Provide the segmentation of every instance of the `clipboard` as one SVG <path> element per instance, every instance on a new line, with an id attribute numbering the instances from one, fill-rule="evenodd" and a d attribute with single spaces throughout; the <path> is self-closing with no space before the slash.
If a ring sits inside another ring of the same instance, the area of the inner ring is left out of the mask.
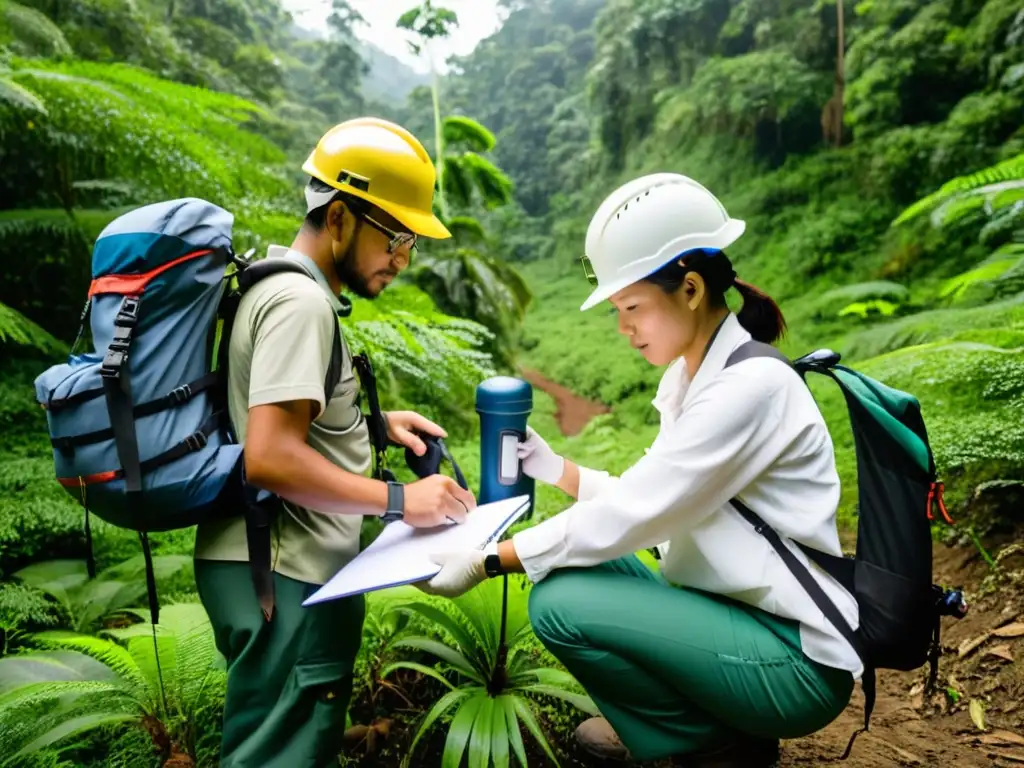
<path id="1" fill-rule="evenodd" d="M 468 514 L 464 523 L 449 523 L 433 528 L 415 528 L 400 520 L 388 524 L 373 542 L 302 603 L 303 607 L 327 601 L 427 580 L 437 574 L 441 568 L 429 559 L 432 553 L 483 548 L 498 538 L 530 508 L 529 495 L 522 495 L 478 506 Z"/>

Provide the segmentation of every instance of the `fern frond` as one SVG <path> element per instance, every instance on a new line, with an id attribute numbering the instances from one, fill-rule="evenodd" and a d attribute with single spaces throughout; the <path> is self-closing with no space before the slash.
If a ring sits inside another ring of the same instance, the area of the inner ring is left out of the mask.
<path id="1" fill-rule="evenodd" d="M 219 655 L 206 611 L 200 603 L 176 603 L 161 607 L 160 624 L 156 626 L 162 678 L 169 705 L 187 717 L 200 704 L 200 695 L 212 674 L 216 673 L 215 664 Z M 152 636 L 154 628 L 147 620 L 149 611 L 130 610 L 126 611 L 145 620 L 141 623 L 122 628 L 105 630 L 104 634 L 124 642 L 146 677 L 149 688 L 155 697 L 160 694 Z"/>
<path id="2" fill-rule="evenodd" d="M 0 71 L 0 103 L 38 113 L 46 114 L 47 112 L 44 102 L 37 95 L 27 88 L 15 82 Z"/>
<path id="3" fill-rule="evenodd" d="M 71 736 L 94 730 L 105 726 L 123 723 L 139 719 L 137 715 L 128 713 L 106 712 L 96 712 L 63 720 L 59 725 L 49 729 L 26 745 L 12 756 L 16 759 L 49 747 Z"/>
<path id="4" fill-rule="evenodd" d="M 38 325 L 10 307 L 0 303 L 0 348 L 4 343 L 30 347 L 47 354 L 57 354 L 67 350 L 67 346 Z"/>
<path id="5" fill-rule="evenodd" d="M 86 681 L 71 681 L 37 686 L 15 699 L 8 699 L 0 707 L 0 766 L 17 766 L 23 764 L 25 756 L 63 740 L 68 736 L 110 724 L 139 721 L 144 713 L 133 698 L 124 694 L 122 690 L 109 684 Z"/>
<path id="6" fill-rule="evenodd" d="M 45 648 L 57 649 L 78 654 L 72 659 L 83 667 L 83 674 L 101 675 L 102 671 L 99 667 L 89 663 L 79 656 L 88 658 L 100 664 L 125 682 L 129 687 L 137 692 L 145 688 L 146 680 L 136 658 L 127 649 L 116 643 L 104 638 L 63 630 L 52 630 L 32 634 L 30 638 L 33 643 Z M 91 679 L 109 679 L 96 677 Z"/>
<path id="7" fill-rule="evenodd" d="M 898 226 L 929 211 L 962 198 L 985 198 L 1009 189 L 1015 189 L 1024 186 L 1024 152 L 1016 156 L 971 174 L 957 177 L 947 182 L 935 192 L 909 206 L 893 221 L 892 226 Z M 943 213 L 939 224 L 948 222 L 948 215 Z"/>

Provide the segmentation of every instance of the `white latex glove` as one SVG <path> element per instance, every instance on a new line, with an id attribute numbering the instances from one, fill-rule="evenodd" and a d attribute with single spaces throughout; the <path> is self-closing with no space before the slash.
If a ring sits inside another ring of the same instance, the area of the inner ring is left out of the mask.
<path id="1" fill-rule="evenodd" d="M 441 571 L 428 581 L 414 584 L 422 591 L 428 594 L 451 598 L 460 596 L 488 578 L 484 568 L 486 552 L 478 550 L 463 550 L 455 552 L 434 554 L 429 558 L 436 564 L 442 566 Z"/>
<path id="2" fill-rule="evenodd" d="M 519 443 L 517 451 L 519 459 L 522 461 L 523 471 L 526 475 L 554 486 L 560 480 L 564 471 L 564 459 L 553 451 L 543 438 L 528 425 L 527 430 L 527 440 Z"/>

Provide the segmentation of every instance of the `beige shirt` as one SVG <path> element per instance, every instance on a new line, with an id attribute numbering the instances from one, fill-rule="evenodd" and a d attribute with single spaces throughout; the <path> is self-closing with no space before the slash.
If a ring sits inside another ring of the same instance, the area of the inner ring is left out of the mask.
<path id="1" fill-rule="evenodd" d="M 240 442 L 244 443 L 250 407 L 303 399 L 316 401 L 321 408 L 309 431 L 307 443 L 339 467 L 357 474 L 370 475 L 372 456 L 367 425 L 358 405 L 359 381 L 354 372 L 349 347 L 342 338 L 343 363 L 341 377 L 328 406 L 324 411 L 324 388 L 340 303 L 314 262 L 303 254 L 278 246 L 270 246 L 267 258 L 292 258 L 305 266 L 315 279 L 287 272 L 266 277 L 250 289 L 240 302 L 228 349 L 228 402 L 231 421 Z M 329 514 L 287 503 L 272 532 L 272 567 L 278 574 L 321 586 L 358 553 L 362 516 Z M 249 562 L 244 519 L 240 516 L 229 520 L 201 523 L 197 529 L 195 558 Z"/>

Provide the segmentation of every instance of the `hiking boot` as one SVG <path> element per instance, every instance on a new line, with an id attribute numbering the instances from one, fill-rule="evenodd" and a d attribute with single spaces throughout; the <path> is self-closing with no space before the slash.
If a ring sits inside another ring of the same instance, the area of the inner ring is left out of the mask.
<path id="1" fill-rule="evenodd" d="M 675 760 L 673 764 L 679 768 L 778 768 L 780 756 L 779 741 L 746 736 L 740 736 L 730 744 L 706 749 Z"/>
<path id="2" fill-rule="evenodd" d="M 597 757 L 607 760 L 629 761 L 630 757 L 629 751 L 619 738 L 608 721 L 602 717 L 592 717 L 579 725 L 575 732 L 577 741 L 584 750 Z"/>

